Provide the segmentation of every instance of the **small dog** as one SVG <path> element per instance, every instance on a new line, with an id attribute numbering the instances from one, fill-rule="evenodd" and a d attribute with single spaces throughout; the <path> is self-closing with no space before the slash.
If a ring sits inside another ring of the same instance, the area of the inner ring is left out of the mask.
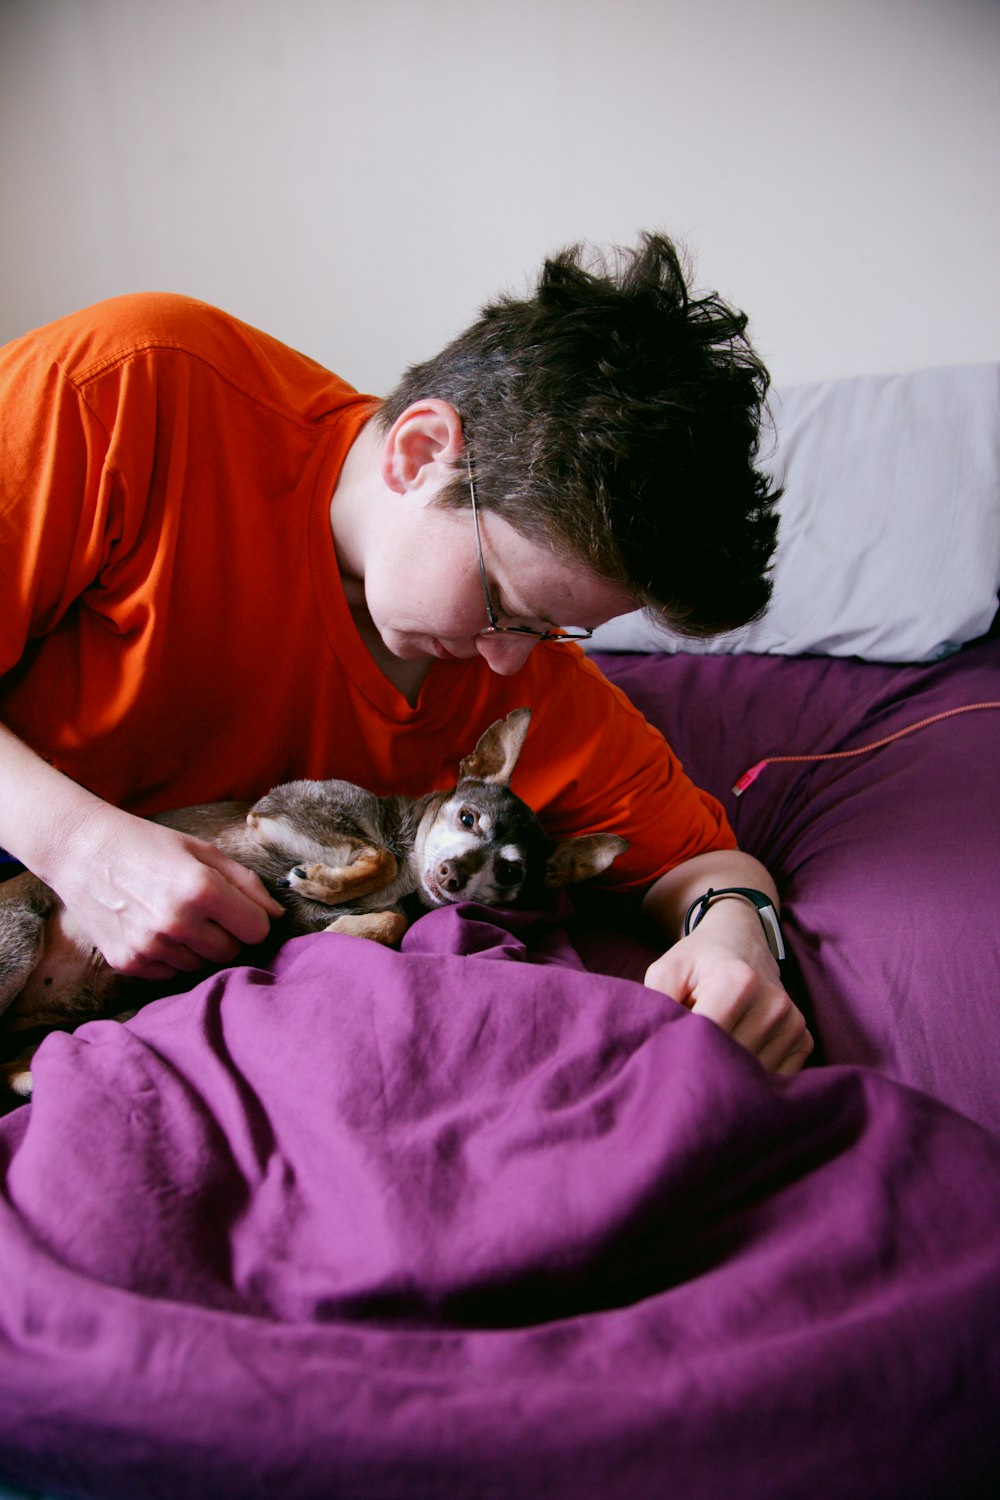
<path id="1" fill-rule="evenodd" d="M 584 880 L 607 868 L 629 845 L 616 834 L 591 834 L 553 845 L 533 811 L 508 786 L 527 733 L 532 712 L 524 707 L 491 725 L 461 763 L 455 788 L 418 797 L 380 797 L 345 781 L 294 781 L 274 788 L 252 806 L 235 802 L 204 805 L 157 816 L 156 821 L 206 839 L 255 872 L 287 909 L 276 940 L 323 930 L 351 934 L 394 946 L 418 911 L 465 900 L 495 906 L 532 905 L 549 889 Z M 168 984 L 130 978 L 113 970 L 77 930 L 56 893 L 27 872 L 0 885 L 0 1032 L 11 1036 L 31 1030 L 72 1025 L 97 1016 L 131 1014 L 147 1000 L 197 982 L 203 975 L 179 976 Z M 29 1060 L 24 1054 L 0 1069 L 14 1093 L 30 1094 Z"/>

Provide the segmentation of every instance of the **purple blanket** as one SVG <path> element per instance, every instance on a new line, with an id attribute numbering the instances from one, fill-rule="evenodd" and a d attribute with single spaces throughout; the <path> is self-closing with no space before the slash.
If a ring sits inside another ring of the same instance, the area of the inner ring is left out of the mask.
<path id="1" fill-rule="evenodd" d="M 1000 1397 L 1000 1141 L 961 1116 L 869 1070 L 835 1066 L 776 1081 L 711 1025 L 630 981 L 586 972 L 556 919 L 505 916 L 470 907 L 433 912 L 409 931 L 402 954 L 333 934 L 290 942 L 269 971 L 237 969 L 151 1007 L 125 1027 L 101 1021 L 47 1040 L 37 1061 L 35 1102 L 0 1121 L 0 1476 L 11 1482 L 105 1500 L 412 1497 L 622 1500 L 667 1493 L 688 1500 L 976 1496 L 997 1476 Z"/>
<path id="2" fill-rule="evenodd" d="M 739 775 L 767 755 L 855 750 L 925 719 L 971 703 L 1000 702 L 1000 639 L 993 638 L 933 665 L 896 667 L 823 658 L 650 656 L 601 657 L 601 666 L 672 743 L 693 779 L 722 798 L 742 846 L 761 858 L 778 881 L 791 960 L 785 979 L 809 1014 L 826 1061 L 863 1064 L 934 1095 L 1000 1134 L 1000 709 L 974 711 L 940 720 L 873 753 L 846 759 L 771 765 L 738 801 L 729 790 Z"/>

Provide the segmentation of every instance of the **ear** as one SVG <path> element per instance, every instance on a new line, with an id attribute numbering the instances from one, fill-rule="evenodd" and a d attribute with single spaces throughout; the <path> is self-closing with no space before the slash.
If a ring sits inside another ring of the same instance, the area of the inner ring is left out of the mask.
<path id="1" fill-rule="evenodd" d="M 617 835 L 606 833 L 597 833 L 569 839 L 558 845 L 548 860 L 546 868 L 545 887 L 556 888 L 588 879 L 609 867 L 618 855 L 625 852 L 629 846 L 628 841 Z"/>
<path id="2" fill-rule="evenodd" d="M 382 450 L 381 473 L 383 481 L 390 490 L 401 494 L 432 478 L 438 479 L 437 463 L 448 469 L 454 468 L 461 460 L 465 449 L 461 420 L 456 409 L 447 402 L 436 398 L 427 398 L 408 407 L 395 421 L 384 439 Z"/>
<path id="3" fill-rule="evenodd" d="M 531 717 L 531 710 L 527 707 L 512 711 L 505 719 L 497 721 L 484 732 L 473 752 L 460 762 L 459 778 L 472 778 L 495 784 L 508 784 L 524 743 Z"/>

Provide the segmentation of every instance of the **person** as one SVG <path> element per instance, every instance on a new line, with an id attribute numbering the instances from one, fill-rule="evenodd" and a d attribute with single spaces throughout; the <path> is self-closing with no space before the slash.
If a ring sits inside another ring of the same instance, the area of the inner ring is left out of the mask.
<path id="1" fill-rule="evenodd" d="M 785 991 L 757 909 L 742 897 L 713 900 L 690 935 L 681 936 L 685 913 L 708 889 L 754 888 L 778 904 L 771 876 L 737 844 L 718 802 L 689 783 L 668 746 L 570 638 L 638 606 L 691 635 L 729 629 L 758 615 L 767 604 L 777 496 L 754 465 L 768 376 L 746 337 L 746 318 L 715 295 L 693 296 L 672 241 L 647 233 L 635 248 L 604 259 L 576 246 L 548 259 L 530 295 L 500 297 L 434 359 L 411 368 L 384 402 L 363 395 L 310 359 L 215 308 L 171 293 L 119 297 L 29 333 L 0 351 L 3 422 L 0 506 L 0 779 L 0 844 L 52 886 L 87 939 L 123 973 L 159 979 L 234 959 L 240 945 L 260 940 L 280 909 L 253 875 L 204 842 L 145 820 L 161 809 L 232 797 L 250 799 L 295 776 L 344 777 L 381 792 L 421 793 L 454 781 L 456 763 L 492 719 L 527 704 L 534 718 L 514 784 L 555 836 L 608 828 L 631 843 L 605 877 L 608 901 L 640 903 L 667 940 L 646 982 L 719 1024 L 773 1071 L 795 1073 L 813 1048 L 804 1020 Z"/>

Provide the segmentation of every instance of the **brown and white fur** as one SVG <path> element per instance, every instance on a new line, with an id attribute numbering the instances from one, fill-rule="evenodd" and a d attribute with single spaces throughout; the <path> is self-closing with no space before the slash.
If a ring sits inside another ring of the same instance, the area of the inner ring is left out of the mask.
<path id="1" fill-rule="evenodd" d="M 157 816 L 157 821 L 206 839 L 255 872 L 287 908 L 276 939 L 322 930 L 351 934 L 391 945 L 400 940 L 414 912 L 464 900 L 495 906 L 529 905 L 549 889 L 586 879 L 608 867 L 628 843 L 614 834 L 592 834 L 552 844 L 533 811 L 510 788 L 509 782 L 527 734 L 531 715 L 525 707 L 492 724 L 460 764 L 456 787 L 415 798 L 375 795 L 347 781 L 293 781 L 274 788 L 252 806 L 236 802 L 203 805 Z M 0 885 L 0 1037 L 75 1024 L 95 1016 L 114 1015 L 203 976 L 180 976 L 168 985 L 129 978 L 112 969 L 76 928 L 55 892 L 28 872 Z M 26 1060 L 0 1065 L 15 1092 L 31 1092 Z"/>

